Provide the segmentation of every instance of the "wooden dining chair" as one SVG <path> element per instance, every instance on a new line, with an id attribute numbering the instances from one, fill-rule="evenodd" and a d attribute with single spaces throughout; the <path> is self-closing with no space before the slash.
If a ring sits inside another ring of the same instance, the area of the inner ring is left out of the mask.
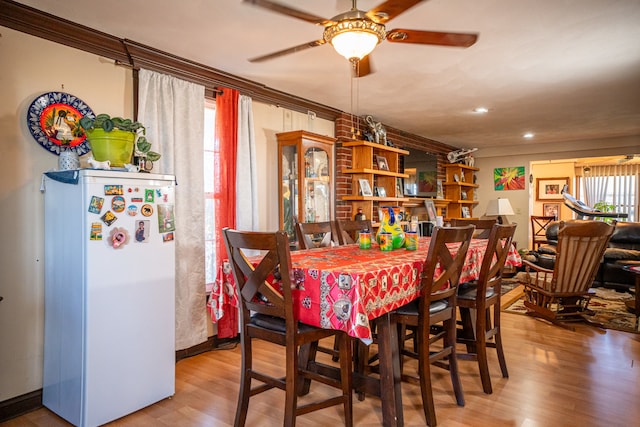
<path id="1" fill-rule="evenodd" d="M 333 221 L 324 221 L 322 222 L 296 222 L 295 227 L 300 249 L 307 249 L 337 245 L 338 241 L 336 229 Z"/>
<path id="2" fill-rule="evenodd" d="M 450 222 L 452 226 L 457 226 L 474 225 L 475 229 L 473 237 L 475 239 L 484 239 L 488 238 L 492 228 L 494 224 L 498 223 L 497 219 L 482 219 L 460 218 L 452 218 Z"/>
<path id="3" fill-rule="evenodd" d="M 500 319 L 501 303 L 501 285 L 502 275 L 517 224 L 501 225 L 496 223 L 491 228 L 478 279 L 459 285 L 457 302 L 461 317 L 461 326 L 458 331 L 457 338 L 458 343 L 466 344 L 466 353 L 458 351 L 457 358 L 477 361 L 484 393 L 492 394 L 492 388 L 486 352 L 487 347 L 496 349 L 499 363 L 503 378 L 508 378 L 508 372 L 502 342 Z"/>
<path id="4" fill-rule="evenodd" d="M 358 241 L 357 232 L 367 229 L 372 232 L 372 225 L 370 220 L 336 220 L 333 226 L 334 233 L 333 236 L 337 236 L 337 245 L 353 244 Z M 327 225 L 323 225 L 317 228 L 308 224 L 300 223 L 298 236 L 306 233 L 307 236 L 314 234 L 318 234 L 317 230 L 321 227 L 324 231 L 328 229 Z M 331 348 L 320 345 L 316 350 L 331 355 L 333 361 L 338 361 L 338 349 L 339 345 L 336 340 Z M 311 244 L 309 239 L 299 237 L 301 249 L 306 249 Z M 324 233 L 331 233 L 329 230 Z"/>
<path id="5" fill-rule="evenodd" d="M 532 250 L 536 250 L 541 244 L 547 243 L 546 232 L 547 228 L 556 220 L 556 216 L 530 216 L 531 225 L 532 241 Z"/>
<path id="6" fill-rule="evenodd" d="M 351 340 L 344 331 L 318 328 L 298 322 L 294 315 L 295 311 L 291 290 L 297 285 L 291 282 L 292 274 L 288 236 L 283 230 L 273 233 L 238 231 L 224 228 L 223 236 L 237 288 L 240 305 L 240 313 L 242 366 L 239 399 L 234 423 L 236 427 L 245 425 L 250 397 L 274 388 L 285 390 L 284 426 L 295 426 L 297 416 L 335 405 L 344 405 L 345 426 L 352 426 L 352 359 Z M 285 359 L 281 365 L 286 373 L 284 377 L 276 377 L 257 370 L 253 366 L 252 343 L 254 339 L 269 341 L 285 348 Z M 332 368 L 316 361 L 313 352 L 319 340 L 334 336 L 339 342 L 340 375 L 323 374 Z M 315 380 L 339 389 L 341 393 L 325 399 L 298 405 L 298 396 L 302 394 L 303 380 Z M 256 265 L 245 255 L 245 251 L 261 251 L 265 256 Z M 299 354 L 301 346 L 310 346 L 311 356 Z M 264 383 L 252 388 L 252 380 Z"/>
<path id="7" fill-rule="evenodd" d="M 558 239 L 554 269 L 546 269 L 526 260 L 522 260 L 527 273 L 524 284 L 525 306 L 528 310 L 527 314 L 545 319 L 555 324 L 566 327 L 561 321 L 574 320 L 583 320 L 585 315 L 591 314 L 588 305 L 593 292 L 590 288 L 595 278 L 604 253 L 614 229 L 614 227 L 604 222 L 589 220 L 573 220 L 559 223 Z"/>
<path id="8" fill-rule="evenodd" d="M 358 233 L 364 230 L 368 230 L 373 233 L 373 230 L 371 220 L 340 220 L 336 220 L 336 227 L 338 239 L 340 245 L 351 244 L 358 242 Z"/>
<path id="9" fill-rule="evenodd" d="M 336 224 L 332 221 L 327 221 L 323 222 L 310 222 L 304 223 L 296 222 L 295 226 L 298 239 L 299 249 L 310 249 L 318 247 L 325 247 L 333 245 L 339 245 L 339 232 L 337 231 Z M 331 355 L 333 361 L 339 361 L 339 342 L 335 340 L 332 348 L 319 345 L 317 351 Z"/>
<path id="10" fill-rule="evenodd" d="M 400 362 L 403 380 L 420 384 L 423 406 L 427 424 L 432 427 L 436 426 L 436 417 L 431 379 L 431 364 L 449 370 L 457 404 L 464 407 L 464 397 L 459 375 L 456 354 L 456 320 L 457 290 L 463 266 L 474 230 L 472 225 L 461 227 L 435 227 L 431 238 L 427 255 L 421 276 L 421 295 L 418 299 L 392 312 L 392 318 L 398 325 L 398 335 L 400 350 Z M 405 374 L 403 360 L 405 356 L 418 359 L 418 378 Z M 415 328 L 414 338 L 417 342 L 417 352 L 405 346 L 405 334 L 408 327 Z M 436 348 L 431 346 L 441 340 L 443 346 Z"/>

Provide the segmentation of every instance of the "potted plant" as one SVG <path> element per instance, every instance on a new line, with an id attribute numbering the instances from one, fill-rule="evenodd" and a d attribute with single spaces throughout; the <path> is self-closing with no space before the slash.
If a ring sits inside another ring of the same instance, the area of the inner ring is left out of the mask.
<path id="1" fill-rule="evenodd" d="M 158 153 L 151 151 L 151 143 L 144 137 L 146 130 L 142 123 L 119 117 L 112 117 L 107 114 L 98 114 L 95 119 L 85 116 L 78 122 L 86 133 L 95 161 L 110 161 L 111 167 L 122 167 L 126 164 L 132 163 L 132 157 L 135 143 L 136 156 L 143 157 L 152 162 L 157 160 L 162 156 Z"/>
<path id="2" fill-rule="evenodd" d="M 601 200 L 594 204 L 594 209 L 598 211 L 606 213 L 611 212 L 613 212 L 615 208 L 615 205 L 609 203 L 603 200 Z M 609 224 L 611 224 L 612 223 L 614 218 L 608 217 L 596 217 L 593 219 L 605 222 Z"/>

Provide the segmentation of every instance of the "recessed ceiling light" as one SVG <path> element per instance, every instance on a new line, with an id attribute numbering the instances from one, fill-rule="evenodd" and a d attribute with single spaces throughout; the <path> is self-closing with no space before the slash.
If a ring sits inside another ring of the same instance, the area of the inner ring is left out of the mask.
<path id="1" fill-rule="evenodd" d="M 534 136 L 534 134 L 530 132 L 526 132 L 528 133 L 523 134 L 523 137 L 529 139 L 533 138 Z"/>
<path id="2" fill-rule="evenodd" d="M 488 108 L 484 107 L 478 107 L 473 110 L 476 114 L 477 113 L 483 114 L 488 112 L 489 111 Z"/>

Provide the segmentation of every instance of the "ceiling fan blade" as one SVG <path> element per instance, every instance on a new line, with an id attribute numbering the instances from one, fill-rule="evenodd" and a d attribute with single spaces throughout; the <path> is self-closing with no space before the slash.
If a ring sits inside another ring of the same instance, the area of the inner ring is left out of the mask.
<path id="1" fill-rule="evenodd" d="M 417 4 L 427 0 L 388 0 L 383 3 L 369 10 L 366 14 L 369 19 L 379 24 L 383 24 L 399 15 Z"/>
<path id="2" fill-rule="evenodd" d="M 353 64 L 353 76 L 357 78 L 364 77 L 374 72 L 373 68 L 371 65 L 371 57 L 370 59 L 371 54 L 365 56 L 360 60 L 354 63 Z"/>
<path id="3" fill-rule="evenodd" d="M 391 42 L 411 43 L 460 47 L 471 47 L 477 40 L 479 34 L 467 33 L 460 33 L 438 32 L 402 29 L 395 29 L 387 32 L 386 39 Z"/>
<path id="4" fill-rule="evenodd" d="M 321 26 L 327 26 L 335 23 L 330 20 L 296 9 L 290 7 L 270 0 L 243 0 L 244 3 L 248 3 L 260 7 L 285 15 L 306 21 Z"/>
<path id="5" fill-rule="evenodd" d="M 296 46 L 286 49 L 275 52 L 265 55 L 249 59 L 249 62 L 255 63 L 256 62 L 261 62 L 289 54 L 298 52 L 309 48 L 316 47 L 327 43 L 322 39 L 309 42 Z"/>

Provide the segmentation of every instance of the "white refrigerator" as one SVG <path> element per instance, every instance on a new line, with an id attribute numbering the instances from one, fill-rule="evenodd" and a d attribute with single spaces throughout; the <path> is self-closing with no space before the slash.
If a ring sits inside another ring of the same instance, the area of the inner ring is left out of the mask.
<path id="1" fill-rule="evenodd" d="M 76 426 L 97 426 L 129 414 L 174 394 L 175 390 L 175 240 L 175 181 L 174 176 L 86 169 L 46 173 L 42 176 L 45 205 L 45 319 L 43 390 L 43 405 Z"/>

